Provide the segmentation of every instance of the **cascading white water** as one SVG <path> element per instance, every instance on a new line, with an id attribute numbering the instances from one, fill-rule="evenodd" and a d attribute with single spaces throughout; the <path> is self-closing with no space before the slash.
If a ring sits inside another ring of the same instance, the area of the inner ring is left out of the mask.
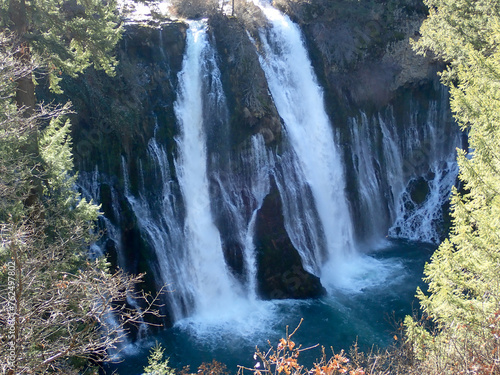
<path id="1" fill-rule="evenodd" d="M 353 237 L 352 223 L 344 190 L 345 186 L 343 164 L 335 142 L 332 128 L 325 110 L 322 91 L 318 84 L 298 27 L 289 18 L 270 6 L 258 4 L 271 24 L 271 28 L 261 32 L 260 37 L 262 43 L 263 53 L 260 60 L 266 75 L 273 98 L 279 113 L 285 122 L 285 127 L 302 173 L 311 190 L 325 238 L 329 262 L 336 267 L 355 253 Z M 314 264 L 313 269 L 320 269 L 322 265 L 318 264 L 321 257 L 308 251 L 308 249 L 300 249 L 301 254 L 310 254 L 310 259 L 304 259 L 304 264 Z"/>
<path id="2" fill-rule="evenodd" d="M 428 187 L 428 191 L 424 202 L 418 204 L 414 202 L 409 191 L 405 190 L 399 195 L 397 217 L 393 225 L 389 230 L 389 236 L 409 239 L 415 241 L 420 241 L 434 243 L 439 243 L 440 239 L 440 234 L 438 229 L 442 224 L 442 207 L 449 198 L 451 191 L 451 187 L 455 184 L 458 173 L 458 166 L 454 159 L 448 162 L 434 163 L 430 166 L 429 179 L 421 178 Z"/>
<path id="3" fill-rule="evenodd" d="M 270 175 L 274 166 L 274 156 L 266 147 L 262 135 L 258 134 L 251 138 L 248 146 L 239 156 L 238 160 L 230 160 L 232 171 L 237 168 L 240 174 L 222 177 L 219 170 L 215 175 L 222 202 L 221 214 L 231 221 L 231 235 L 237 243 L 241 246 L 244 265 L 243 269 L 246 283 L 246 290 L 249 300 L 257 300 L 256 288 L 257 284 L 256 278 L 257 268 L 254 242 L 255 226 L 257 213 L 270 189 Z"/>
<path id="4" fill-rule="evenodd" d="M 210 73 L 203 70 L 203 58 L 206 51 L 210 47 L 206 33 L 206 24 L 201 21 L 192 21 L 188 30 L 186 51 L 182 70 L 179 74 L 179 83 L 178 98 L 173 106 L 180 128 L 180 136 L 176 138 L 179 155 L 175 162 L 177 174 L 184 202 L 186 214 L 184 229 L 185 249 L 188 263 L 183 265 L 183 270 L 189 273 L 189 284 L 192 289 L 196 311 L 203 314 L 220 313 L 239 298 L 237 291 L 238 286 L 229 271 L 224 258 L 219 231 L 215 226 L 212 214 L 207 173 L 207 158 L 204 129 L 203 96 L 203 76 Z"/>
<path id="5" fill-rule="evenodd" d="M 185 257 L 181 269 L 189 275 L 189 285 L 192 292 L 194 309 L 191 316 L 176 323 L 177 327 L 197 336 L 200 340 L 219 341 L 224 334 L 230 341 L 235 332 L 250 337 L 264 328 L 274 307 L 256 300 L 256 269 L 253 239 L 256 214 L 269 190 L 269 175 L 274 161 L 261 136 L 254 136 L 247 146 L 246 151 L 237 156 L 239 160 L 234 160 L 222 151 L 225 139 L 215 139 L 222 156 L 216 152 L 210 156 L 216 158 L 229 157 L 226 167 L 230 170 L 234 167 L 243 172 L 242 176 L 220 177 L 224 169 L 208 170 L 207 131 L 214 132 L 213 126 L 225 126 L 226 104 L 215 56 L 215 52 L 207 37 L 206 26 L 203 21 L 191 21 L 187 37 L 187 44 L 182 71 L 178 74 L 179 81 L 178 100 L 173 104 L 181 134 L 176 138 L 178 155 L 174 162 L 183 199 L 185 215 L 183 236 Z M 213 211 L 217 201 L 221 201 L 222 213 L 227 214 L 234 230 L 234 235 L 242 247 L 244 262 L 245 280 L 237 280 L 228 267 L 225 260 L 220 232 L 215 224 L 215 214 L 222 214 Z M 222 135 L 228 137 L 227 132 Z"/>
<path id="6" fill-rule="evenodd" d="M 284 220 L 285 228 L 292 243 L 299 253 L 301 257 L 304 269 L 313 274 L 319 276 L 327 255 L 325 239 L 323 228 L 319 223 L 320 222 L 311 190 L 303 173 L 298 159 L 293 150 L 286 150 L 281 156 L 277 157 L 277 166 L 274 172 L 275 179 L 280 195 L 283 207 Z"/>
<path id="7" fill-rule="evenodd" d="M 459 170 L 456 160 L 456 147 L 461 147 L 460 134 L 457 126 L 450 132 L 446 127 L 447 108 L 438 108 L 438 102 L 434 101 L 430 103 L 427 119 L 424 124 L 418 124 L 413 121 L 410 125 L 408 134 L 404 134 L 403 151 L 404 155 L 398 160 L 400 169 L 420 169 L 420 175 L 411 175 L 396 197 L 394 222 L 389 231 L 389 236 L 433 243 L 439 243 L 441 239 L 440 229 L 443 219 L 443 205 L 448 201 L 452 188 L 456 182 Z M 443 103 L 449 100 L 443 87 L 441 101 Z M 419 161 L 425 161 L 424 167 L 417 165 Z M 423 134 L 419 136 L 417 129 Z M 411 159 L 406 155 L 412 155 Z"/>
<path id="8" fill-rule="evenodd" d="M 241 232 L 244 236 L 244 253 L 249 283 L 249 289 L 251 294 L 251 298 L 256 299 L 257 282 L 256 278 L 257 270 L 254 241 L 255 224 L 258 210 L 260 209 L 266 196 L 270 190 L 270 171 L 274 164 L 274 160 L 269 151 L 267 151 L 263 137 L 260 135 L 254 135 L 251 140 L 252 146 L 248 155 L 242 157 L 249 165 L 252 172 L 249 176 L 250 184 L 249 191 L 254 200 L 253 209 L 246 230 Z"/>
<path id="9" fill-rule="evenodd" d="M 359 202 L 360 221 L 364 226 L 362 236 L 364 242 L 370 246 L 386 237 L 388 228 L 392 225 L 397 215 L 396 202 L 404 187 L 407 179 L 403 171 L 403 151 L 396 127 L 396 123 L 390 106 L 385 116 L 379 115 L 368 118 L 365 113 L 361 112 L 360 117 L 349 118 L 349 126 L 351 134 L 353 166 L 356 179 Z"/>
<path id="10" fill-rule="evenodd" d="M 350 123 L 353 164 L 355 169 L 360 210 L 365 228 L 365 239 L 372 240 L 386 236 L 402 238 L 418 241 L 439 243 L 443 219 L 443 206 L 446 202 L 456 179 L 458 171 L 455 148 L 460 146 L 459 132 L 449 120 L 450 116 L 446 103 L 448 99 L 445 90 L 440 100 L 431 101 L 424 112 L 414 101 L 410 101 L 410 108 L 408 112 L 408 122 L 402 127 L 398 125 L 391 106 L 385 112 L 369 118 L 362 112 L 360 118 L 351 118 Z"/>
<path id="11" fill-rule="evenodd" d="M 133 353 L 135 349 L 126 331 L 121 325 L 114 312 L 109 307 L 103 315 L 103 335 L 113 335 L 120 338 L 120 341 L 116 348 L 109 349 L 109 353 L 114 359 L 119 360 L 123 354 L 129 354 Z M 80 173 L 78 180 L 78 186 L 85 198 L 94 202 L 99 202 L 101 199 L 100 189 L 102 182 L 102 177 L 96 165 L 94 172 L 90 173 Z M 121 234 L 119 229 L 108 217 L 100 216 L 101 221 L 100 225 L 104 234 L 103 239 L 113 241 L 116 249 L 118 261 L 118 266 L 124 268 L 126 264 L 126 260 L 123 253 Z M 90 257 L 95 258 L 103 256 L 106 252 L 105 245 L 102 241 L 100 237 L 97 242 L 90 244 Z M 141 317 L 138 322 L 138 330 L 137 334 L 139 338 L 145 338 L 148 332 L 148 327 Z M 127 294 L 126 303 L 140 313 L 141 309 L 136 300 Z M 115 219 L 120 220 L 120 216 L 116 207 L 116 202 L 114 199 L 113 204 L 113 208 Z M 112 189 L 112 199 L 117 197 Z"/>
<path id="12" fill-rule="evenodd" d="M 399 139 L 395 127 L 395 121 L 391 110 L 389 116 L 392 121 L 390 129 L 389 126 L 380 114 L 378 117 L 378 121 L 382 135 L 382 140 L 385 170 L 385 175 L 389 190 L 387 199 L 391 216 L 390 220 L 394 220 L 396 210 L 395 205 L 397 198 L 404 186 L 403 157 L 401 147 L 398 147 Z"/>
<path id="13" fill-rule="evenodd" d="M 155 274 L 157 287 L 167 286 L 170 291 L 164 294 L 164 298 L 168 301 L 168 306 L 172 320 L 176 320 L 181 318 L 191 311 L 193 297 L 186 284 L 189 280 L 183 271 L 182 265 L 184 256 L 182 249 L 183 244 L 182 219 L 178 213 L 176 198 L 172 191 L 172 181 L 170 177 L 168 160 L 165 152 L 153 137 L 148 144 L 148 155 L 156 168 L 156 172 L 161 182 L 159 198 L 149 198 L 143 189 L 136 198 L 130 191 L 130 184 L 125 159 L 122 157 L 122 169 L 124 178 L 125 196 L 134 212 L 139 227 L 144 238 L 155 253 L 157 260 L 152 267 L 159 270 Z M 177 254 L 173 258 L 172 254 Z"/>
<path id="14" fill-rule="evenodd" d="M 261 135 L 253 136 L 246 149 L 234 160 L 229 159 L 229 171 L 232 165 L 245 172 L 240 176 L 221 177 L 219 168 L 211 172 L 209 176 L 206 131 L 213 131 L 212 127 L 226 127 L 226 104 L 214 51 L 207 37 L 205 23 L 201 21 L 192 21 L 187 32 L 187 43 L 182 69 L 178 76 L 178 97 L 173 106 L 179 127 L 179 134 L 175 139 L 177 146 L 177 155 L 173 161 L 176 172 L 178 184 L 171 175 L 171 163 L 158 135 L 161 124 L 157 124 L 154 136 L 148 143 L 147 171 L 143 171 L 142 163 L 139 159 L 138 192 L 131 192 L 126 160 L 122 157 L 122 166 L 126 198 L 134 213 L 143 238 L 154 252 L 156 258 L 150 261 L 158 286 L 168 285 L 169 292 L 164 295 L 173 322 L 180 322 L 187 317 L 194 317 L 180 324 L 219 322 L 242 315 L 241 311 L 248 310 L 247 302 L 256 299 L 256 269 L 253 239 L 256 214 L 270 188 L 269 176 L 274 160 Z M 223 252 L 220 232 L 216 226 L 213 213 L 214 189 L 209 182 L 219 185 L 219 200 L 234 226 L 235 234 L 242 246 L 246 274 L 244 281 L 236 280 L 227 266 Z M 152 190 L 145 180 L 153 181 L 156 187 Z M 222 145 L 224 140 L 216 139 L 217 145 Z"/>
<path id="15" fill-rule="evenodd" d="M 392 183 L 392 179 L 387 181 L 382 165 L 381 156 L 378 149 L 378 128 L 371 124 L 365 114 L 361 113 L 360 121 L 356 118 L 351 118 L 348 123 L 351 135 L 353 165 L 356 178 L 355 180 L 358 185 L 356 191 L 358 195 L 359 203 L 359 210 L 358 225 L 362 227 L 362 235 L 363 242 L 371 246 L 386 234 L 388 225 L 390 220 L 388 210 L 388 205 L 391 206 L 391 186 L 385 186 L 384 181 Z M 381 141 L 385 143 L 385 139 Z"/>

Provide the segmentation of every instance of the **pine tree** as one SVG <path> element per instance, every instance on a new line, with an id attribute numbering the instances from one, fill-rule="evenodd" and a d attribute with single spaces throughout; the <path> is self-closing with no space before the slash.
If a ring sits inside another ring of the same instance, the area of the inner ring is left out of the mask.
<path id="1" fill-rule="evenodd" d="M 43 108 L 27 117 L 15 103 L 16 83 L 20 77 L 31 75 L 30 67 L 19 61 L 16 53 L 11 52 L 12 42 L 0 34 L 0 280 L 0 369 L 3 374 L 38 374 L 50 372 L 72 374 L 82 367 L 88 366 L 88 359 L 103 360 L 109 358 L 107 350 L 119 344 L 126 332 L 125 325 L 139 320 L 144 313 L 126 307 L 125 301 L 135 295 L 134 287 L 141 278 L 128 276 L 120 272 L 111 275 L 104 259 L 87 259 L 88 244 L 95 239 L 93 225 L 99 213 L 97 206 L 83 199 L 74 189 L 76 176 L 71 173 L 73 167 L 71 150 L 70 123 L 63 119 L 69 108 Z M 33 168 L 33 155 L 26 152 L 25 144 L 32 141 L 31 133 L 38 130 L 38 124 L 45 124 L 39 140 L 40 160 L 42 168 Z M 42 194 L 31 206 L 24 203 L 31 193 L 34 180 L 44 180 Z"/>
<path id="2" fill-rule="evenodd" d="M 170 367 L 168 358 L 164 359 L 164 350 L 159 343 L 155 343 L 157 344 L 150 350 L 150 354 L 148 357 L 148 365 L 144 369 L 144 375 L 175 375 L 175 370 Z"/>
<path id="3" fill-rule="evenodd" d="M 18 50 L 22 57 L 26 59 L 37 61 L 50 78 L 50 87 L 56 92 L 60 92 L 59 82 L 63 73 L 74 77 L 92 64 L 97 69 L 103 69 L 109 74 L 113 74 L 117 62 L 113 55 L 114 48 L 121 36 L 122 30 L 120 26 L 116 6 L 116 0 L 2 0 L 0 11 L 2 16 L 1 23 L 2 27 L 16 34 Z"/>
<path id="4" fill-rule="evenodd" d="M 495 341 L 500 305 L 500 3 L 496 0 L 425 0 L 430 14 L 421 27 L 422 37 L 413 44 L 418 53 L 432 53 L 449 64 L 442 74 L 442 82 L 449 86 L 451 95 L 450 104 L 459 125 L 468 134 L 469 151 L 458 151 L 458 161 L 460 168 L 460 180 L 463 184 L 463 192 L 453 191 L 452 200 L 452 212 L 453 224 L 449 239 L 443 242 L 425 269 L 425 279 L 428 284 L 428 294 L 418 291 L 418 296 L 425 315 L 433 322 L 433 333 L 410 319 L 406 320 L 410 338 L 418 344 L 416 348 L 421 358 L 432 358 L 441 373 L 458 373 L 483 366 L 496 366 L 498 372 L 498 345 Z M 481 362 L 480 358 L 490 358 Z"/>
<path id="5" fill-rule="evenodd" d="M 34 74 L 47 73 L 53 91 L 60 91 L 58 83 L 62 74 L 76 75 L 91 64 L 112 74 L 116 62 L 111 53 L 120 35 L 113 1 L 87 0 L 58 1 L 54 0 L 13 0 L 0 2 L 0 16 L 4 33 L 0 34 L 0 331 L 0 370 L 7 374 L 40 374 L 44 373 L 75 374 L 81 369 L 89 366 L 89 360 L 109 360 L 108 350 L 121 343 L 129 323 L 138 322 L 150 306 L 142 312 L 127 307 L 126 300 L 135 296 L 134 287 L 141 277 L 132 277 L 119 272 L 111 274 L 105 259 L 88 259 L 88 245 L 95 239 L 94 226 L 100 209 L 76 193 L 71 148 L 70 124 L 65 117 L 69 111 L 69 106 L 51 108 L 35 104 Z"/>
<path id="6" fill-rule="evenodd" d="M 36 68 L 37 75 L 47 76 L 51 90 L 56 93 L 62 93 L 59 83 L 64 73 L 74 77 L 92 64 L 97 69 L 103 69 L 110 75 L 114 74 L 114 68 L 117 62 L 113 55 L 113 51 L 122 33 L 116 8 L 116 0 L 0 0 L 0 26 L 2 30 L 13 35 L 11 39 L 17 60 L 25 65 Z M 18 107 L 28 118 L 35 110 L 36 101 L 35 92 L 35 77 L 30 73 L 16 78 L 16 94 L 15 99 Z M 26 152 L 32 154 L 33 167 L 39 166 L 38 131 L 32 131 L 28 142 L 24 146 Z M 34 181 L 30 194 L 25 203 L 31 206 L 42 192 L 41 181 Z"/>

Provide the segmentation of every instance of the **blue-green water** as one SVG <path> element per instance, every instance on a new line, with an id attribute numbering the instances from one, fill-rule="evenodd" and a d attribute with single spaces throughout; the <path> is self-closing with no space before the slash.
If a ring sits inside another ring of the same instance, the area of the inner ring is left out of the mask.
<path id="1" fill-rule="evenodd" d="M 296 343 L 305 347 L 317 344 L 336 350 L 347 349 L 356 341 L 363 350 L 375 345 L 381 347 L 390 345 L 395 329 L 395 324 L 419 305 L 414 297 L 416 288 L 423 285 L 421 280 L 424 265 L 435 249 L 433 245 L 392 240 L 376 250 L 370 251 L 369 256 L 347 267 L 340 286 L 329 290 L 328 296 L 313 300 L 255 301 L 244 306 L 228 306 L 231 318 L 199 316 L 178 322 L 174 327 L 144 341 L 132 345 L 125 349 L 122 363 L 109 367 L 122 375 L 137 375 L 146 366 L 149 349 L 157 342 L 161 343 L 170 359 L 170 366 L 180 368 L 189 364 L 193 373 L 202 362 L 209 362 L 213 359 L 225 363 L 230 371 L 236 373 L 238 364 L 253 367 L 253 355 L 256 345 L 263 349 L 268 347 L 267 339 L 275 346 L 280 337 L 284 337 L 287 325 L 293 330 L 303 317 L 303 323 L 294 337 Z M 320 357 L 320 348 L 303 353 L 301 363 L 310 366 L 315 358 Z"/>

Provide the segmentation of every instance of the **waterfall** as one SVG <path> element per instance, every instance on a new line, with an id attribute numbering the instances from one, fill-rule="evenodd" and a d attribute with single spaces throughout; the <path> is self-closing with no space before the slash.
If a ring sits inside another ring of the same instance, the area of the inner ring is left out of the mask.
<path id="1" fill-rule="evenodd" d="M 249 300 L 256 300 L 256 276 L 257 270 L 254 240 L 255 224 L 257 213 L 270 190 L 270 176 L 274 167 L 274 155 L 266 147 L 262 134 L 252 136 L 248 145 L 235 160 L 230 160 L 230 171 L 238 170 L 239 174 L 231 173 L 226 173 L 221 170 L 214 172 L 214 179 L 217 185 L 217 194 L 220 198 L 220 207 L 218 207 L 218 216 L 223 219 L 222 226 L 226 227 L 226 241 L 235 246 L 242 252 L 242 271 Z"/>
<path id="2" fill-rule="evenodd" d="M 403 136 L 403 154 L 400 164 L 400 169 L 415 171 L 407 179 L 396 197 L 395 208 L 395 218 L 389 232 L 389 236 L 433 243 L 439 243 L 443 236 L 443 206 L 448 202 L 452 187 L 456 184 L 459 169 L 456 160 L 456 148 L 462 146 L 458 126 L 448 120 L 449 114 L 447 109 L 438 105 L 448 101 L 447 92 L 442 87 L 441 99 L 430 103 L 427 117 L 422 125 L 413 121 Z"/>
<path id="3" fill-rule="evenodd" d="M 163 296 L 171 321 L 178 322 L 184 318 L 196 316 L 206 321 L 228 317 L 248 302 L 256 300 L 256 267 L 254 242 L 254 228 L 257 213 L 270 189 L 270 177 L 274 164 L 274 156 L 266 147 L 263 137 L 259 134 L 250 138 L 238 153 L 230 153 L 227 107 L 214 50 L 207 35 L 205 21 L 191 21 L 187 33 L 187 42 L 182 68 L 178 75 L 177 99 L 173 105 L 178 129 L 176 154 L 169 158 L 163 141 L 159 136 L 162 125 L 157 123 L 153 137 L 148 142 L 146 163 L 138 159 L 137 188 L 132 189 L 126 157 L 121 157 L 125 196 L 137 222 L 142 238 L 155 256 L 147 261 L 153 272 L 157 288 L 167 285 L 168 292 Z M 231 270 L 227 262 L 225 251 L 231 247 L 231 242 L 235 242 L 241 252 L 242 270 Z M 223 236 L 218 227 L 225 231 Z"/>
<path id="4" fill-rule="evenodd" d="M 398 146 L 398 139 L 395 119 L 391 108 L 389 108 L 388 121 L 387 121 L 379 114 L 378 119 L 382 136 L 382 141 L 385 170 L 385 178 L 388 184 L 386 199 L 388 202 L 390 213 L 390 220 L 393 221 L 395 217 L 395 210 L 396 200 L 404 185 L 403 160 L 403 156 L 402 152 Z"/>
<path id="5" fill-rule="evenodd" d="M 406 178 L 403 169 L 403 153 L 399 138 L 395 119 L 390 106 L 384 115 L 379 113 L 370 118 L 362 111 L 358 117 L 351 117 L 348 122 L 351 139 L 351 154 L 356 186 L 357 211 L 358 236 L 362 242 L 370 246 L 386 237 L 388 229 L 396 219 L 397 199 L 404 188 Z"/>
<path id="6" fill-rule="evenodd" d="M 175 167 L 177 181 L 173 178 L 167 154 L 156 135 L 148 142 L 148 159 L 152 166 L 153 183 L 160 188 L 155 191 L 142 186 L 137 197 L 130 192 L 128 175 L 125 159 L 122 164 L 125 184 L 125 195 L 133 210 L 142 234 L 156 256 L 156 260 L 150 265 L 155 271 L 156 282 L 158 286 L 167 285 L 170 292 L 164 294 L 172 321 L 178 321 L 184 317 L 203 312 L 208 314 L 225 307 L 239 298 L 239 286 L 230 273 L 223 255 L 220 234 L 216 226 L 212 214 L 207 169 L 206 139 L 204 126 L 207 115 L 204 110 L 207 97 L 215 97 L 217 93 L 209 91 L 218 85 L 207 85 L 205 81 L 213 76 L 209 70 L 217 67 L 204 63 L 212 48 L 207 39 L 204 22 L 191 22 L 187 34 L 187 44 L 182 70 L 178 76 L 179 83 L 178 96 L 174 108 L 179 127 L 179 134 L 176 138 L 178 154 L 173 163 Z M 144 171 L 140 171 L 140 178 L 144 179 Z"/>
<path id="7" fill-rule="evenodd" d="M 299 28 L 273 8 L 261 6 L 269 22 L 254 41 L 270 92 L 283 123 L 280 135 L 264 138 L 265 131 L 276 128 L 276 112 L 266 95 L 264 116 L 243 107 L 236 94 L 232 101 L 229 95 L 246 86 L 232 63 L 254 52 L 249 44 L 242 44 L 243 52 L 223 50 L 239 40 L 225 40 L 215 19 L 210 33 L 204 21 L 188 21 L 190 28 L 169 26 L 142 49 L 136 42 L 130 52 L 138 54 L 130 63 L 137 64 L 143 82 L 152 81 L 133 103 L 144 100 L 143 112 L 138 104 L 125 118 L 132 120 L 123 135 L 110 140 L 111 147 L 96 159 L 102 172 L 81 173 L 82 189 L 101 204 L 106 216 L 99 219 L 99 227 L 106 235 L 90 248 L 97 257 L 107 252 L 111 261 L 130 273 L 145 272 L 143 288 L 152 293 L 166 285 L 166 291 L 159 299 L 167 330 L 159 333 L 142 323 L 134 334 L 124 338 L 123 349 L 145 347 L 154 335 L 168 345 L 167 351 L 189 353 L 195 358 L 200 347 L 214 355 L 214 347 L 237 348 L 282 331 L 283 326 L 303 316 L 319 326 L 309 332 L 357 327 L 351 320 L 355 306 L 344 302 L 375 300 L 377 307 L 385 308 L 378 297 L 388 294 L 392 305 L 399 307 L 395 279 L 405 283 L 408 264 L 400 260 L 415 255 L 409 251 L 428 251 L 427 246 L 418 243 L 416 250 L 402 246 L 386 252 L 387 236 L 434 243 L 440 240 L 444 204 L 457 175 L 454 147 L 460 142 L 448 125 L 456 126 L 445 116 L 446 98 L 436 99 L 420 88 L 402 88 L 405 97 L 378 111 L 368 104 L 355 114 L 353 107 L 340 111 L 334 127 L 326 113 L 323 94 L 314 73 Z M 278 300 L 283 298 L 319 295 L 323 285 L 329 294 L 315 301 Z M 266 83 L 259 69 L 254 83 L 265 90 Z M 108 327 L 118 327 L 115 315 L 106 315 Z M 141 308 L 129 297 L 127 307 Z M 241 27 L 228 20 L 229 31 Z M 360 316 L 363 326 L 370 325 Z"/>
<path id="8" fill-rule="evenodd" d="M 117 263 L 134 271 L 147 271 L 147 288 L 152 289 L 167 286 L 168 292 L 162 296 L 171 322 L 187 321 L 186 317 L 227 316 L 227 307 L 236 304 L 247 306 L 257 300 L 257 270 L 254 234 L 257 214 L 268 194 L 277 188 L 281 202 L 284 226 L 290 240 L 300 256 L 305 270 L 321 278 L 322 285 L 348 284 L 356 276 L 361 286 L 367 273 L 376 273 L 376 262 L 361 254 L 360 238 L 373 251 L 375 240 L 388 236 L 435 242 L 439 240 L 438 225 L 442 215 L 441 208 L 456 177 L 453 147 L 439 141 L 447 137 L 446 117 L 440 101 L 426 102 L 427 108 L 387 108 L 381 112 L 362 113 L 349 119 L 341 128 L 344 142 L 341 150 L 325 109 L 323 93 L 317 81 L 299 29 L 289 18 L 270 6 L 262 5 L 261 9 L 270 22 L 255 43 L 272 97 L 284 124 L 281 136 L 267 146 L 261 134 L 253 135 L 236 144 L 247 133 L 263 131 L 266 121 L 245 130 L 233 125 L 225 95 L 214 36 L 208 33 L 205 21 L 189 21 L 181 70 L 175 79 L 168 74 L 161 84 L 169 85 L 168 104 L 159 96 L 147 117 L 157 119 L 154 135 L 149 134 L 149 124 L 144 125 L 150 138 L 146 148 L 135 156 L 123 152 L 120 176 L 105 182 L 106 217 L 100 220 L 117 255 Z M 162 44 L 170 45 L 169 38 L 159 33 L 161 68 L 168 72 L 171 54 Z M 97 170 L 89 177 L 87 191 L 98 201 L 102 177 Z M 100 244 L 92 247 L 96 254 L 102 254 L 104 247 Z M 170 96 L 177 93 L 171 114 Z M 233 77 L 222 69 L 225 79 Z M 138 247 L 141 254 L 133 254 Z"/>
<path id="9" fill-rule="evenodd" d="M 99 216 L 99 227 L 102 232 L 102 236 L 95 242 L 90 245 L 90 257 L 97 258 L 102 256 L 106 253 L 108 240 L 113 243 L 117 253 L 118 266 L 122 268 L 126 267 L 126 260 L 124 256 L 120 231 L 118 226 L 113 223 L 107 216 Z M 102 320 L 106 323 L 102 326 L 104 335 L 113 335 L 120 338 L 120 342 L 117 348 L 109 349 L 109 354 L 116 359 L 120 359 L 122 354 L 132 353 L 134 349 L 131 341 L 126 330 L 120 326 L 120 322 L 108 306 Z M 77 185 L 83 196 L 87 199 L 96 202 L 101 201 L 101 195 L 100 191 L 103 184 L 108 182 L 105 176 L 100 174 L 97 165 L 95 169 L 92 173 L 83 172 L 79 174 Z M 148 333 L 148 326 L 141 317 L 138 323 L 137 337 L 142 338 L 146 337 Z M 141 309 L 136 300 L 128 294 L 125 299 L 129 306 L 135 309 L 140 313 Z M 114 218 L 119 221 L 120 217 L 117 207 L 116 197 L 116 193 L 113 188 L 112 193 Z"/>
<path id="10" fill-rule="evenodd" d="M 421 241 L 435 243 L 439 243 L 442 236 L 439 230 L 443 220 L 443 215 L 442 206 L 447 202 L 458 175 L 458 166 L 454 159 L 440 163 L 432 163 L 428 174 L 417 179 L 410 180 L 408 187 L 402 191 L 399 197 L 397 209 L 397 217 L 393 225 L 389 230 L 389 236 L 404 238 L 417 241 Z M 409 189 L 414 183 L 425 184 L 427 192 L 423 202 L 415 202 Z"/>
<path id="11" fill-rule="evenodd" d="M 208 115 L 203 112 L 203 78 L 211 73 L 204 70 L 203 58 L 210 46 L 206 33 L 206 25 L 202 22 L 192 21 L 188 30 L 186 51 L 182 70 L 179 74 L 179 85 L 178 98 L 174 106 L 180 129 L 180 134 L 176 140 L 178 145 L 178 157 L 175 162 L 177 174 L 184 202 L 186 214 L 184 229 L 185 248 L 188 264 L 183 264 L 183 270 L 189 273 L 189 284 L 192 289 L 197 312 L 222 311 L 238 299 L 237 285 L 225 262 L 220 235 L 212 216 L 207 169 L 206 137 L 204 131 L 204 117 Z"/>
<path id="12" fill-rule="evenodd" d="M 289 145 L 285 145 L 285 152 L 281 155 L 277 157 L 278 161 L 274 174 L 276 183 L 282 200 L 285 227 L 291 241 L 301 256 L 303 267 L 309 272 L 318 276 L 320 275 L 321 267 L 324 263 L 326 259 L 326 248 L 324 232 L 319 219 L 311 189 L 307 182 L 300 165 L 300 162 L 293 150 Z"/>
<path id="13" fill-rule="evenodd" d="M 427 104 L 428 108 L 420 108 L 415 102 L 411 101 L 403 126 L 396 121 L 392 107 L 388 107 L 384 112 L 376 114 L 369 118 L 362 112 L 359 117 L 350 119 L 349 125 L 352 139 L 351 154 L 357 186 L 356 190 L 358 201 L 357 220 L 362 228 L 360 235 L 366 242 L 370 243 L 385 236 L 409 239 L 415 241 L 438 243 L 443 237 L 443 207 L 447 201 L 458 174 L 455 148 L 461 146 L 459 129 L 450 120 L 451 116 L 446 104 L 448 99 L 443 88 L 442 97 Z"/>
<path id="14" fill-rule="evenodd" d="M 325 108 L 322 91 L 318 84 L 298 27 L 289 18 L 270 6 L 259 5 L 271 24 L 271 28 L 260 33 L 263 52 L 260 59 L 267 78 L 270 90 L 279 113 L 283 119 L 289 140 L 297 159 L 295 168 L 284 167 L 284 171 L 293 170 L 304 178 L 311 191 L 326 243 L 328 258 L 332 265 L 337 266 L 354 253 L 352 222 L 345 193 L 345 186 L 343 164 Z M 302 248 L 295 243 L 302 255 L 308 254 L 303 264 L 313 264 L 312 269 L 321 269 L 321 255 Z M 303 225 L 315 226 L 316 224 L 304 223 Z M 320 243 L 321 239 L 316 239 L 315 243 Z M 289 222 L 295 219 L 288 218 Z"/>

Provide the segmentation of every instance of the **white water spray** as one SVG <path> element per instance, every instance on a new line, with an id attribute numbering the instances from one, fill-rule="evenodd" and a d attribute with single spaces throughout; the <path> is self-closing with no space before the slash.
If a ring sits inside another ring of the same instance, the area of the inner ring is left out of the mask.
<path id="1" fill-rule="evenodd" d="M 261 63 L 266 75 L 273 98 L 279 113 L 283 120 L 292 146 L 303 174 L 312 192 L 321 225 L 324 231 L 329 262 L 329 267 L 339 268 L 343 262 L 352 257 L 355 253 L 351 218 L 344 190 L 345 186 L 343 164 L 324 105 L 323 93 L 318 84 L 298 27 L 291 22 L 289 18 L 270 6 L 258 4 L 272 25 L 270 29 L 260 33 L 263 49 Z M 316 259 L 305 260 L 304 264 L 315 263 L 315 268 L 322 268 L 317 255 L 311 254 Z M 300 249 L 301 254 L 308 251 Z"/>
<path id="2" fill-rule="evenodd" d="M 315 275 L 319 276 L 321 272 L 321 267 L 324 263 L 327 255 L 326 251 L 326 243 L 323 228 L 320 222 L 310 187 L 307 182 L 297 157 L 293 150 L 286 150 L 283 154 L 278 157 L 277 167 L 274 172 L 275 180 L 279 191 L 283 206 L 284 224 L 290 240 L 301 256 L 303 266 L 305 270 Z"/>
<path id="3" fill-rule="evenodd" d="M 206 27 L 204 23 L 199 21 L 192 21 L 187 36 L 187 47 L 182 70 L 179 74 L 179 89 L 178 98 L 174 105 L 174 109 L 180 126 L 180 136 L 176 139 L 178 146 L 179 155 L 175 162 L 178 179 L 185 205 L 186 215 L 184 229 L 185 244 L 189 264 L 184 265 L 190 274 L 190 283 L 194 297 L 197 313 L 209 314 L 224 312 L 238 297 L 236 282 L 229 272 L 223 255 L 220 234 L 214 223 L 211 211 L 209 188 L 207 176 L 207 159 L 204 130 L 203 95 L 203 77 L 204 73 L 202 61 L 204 52 L 209 46 L 206 33 Z"/>
<path id="4" fill-rule="evenodd" d="M 409 129 L 409 134 L 405 134 L 404 149 L 405 154 L 413 154 L 413 160 L 411 167 L 419 167 L 418 160 L 424 160 L 428 162 L 421 167 L 420 175 L 412 175 L 405 185 L 402 185 L 399 193 L 396 197 L 395 208 L 394 212 L 395 216 L 393 224 L 389 231 L 389 236 L 439 244 L 442 235 L 443 205 L 448 201 L 452 188 L 456 182 L 459 170 L 456 160 L 456 153 L 455 148 L 461 146 L 460 135 L 457 126 L 451 131 L 444 126 L 448 115 L 446 107 L 439 109 L 438 102 L 434 101 L 430 103 L 428 115 L 424 124 L 418 124 L 413 121 Z M 424 187 L 425 196 L 422 202 L 415 201 L 414 193 L 419 193 L 418 188 L 423 195 L 422 187 Z M 407 156 L 403 154 L 398 161 L 400 169 L 404 169 Z M 446 90 L 442 88 L 441 104 L 448 100 Z M 422 132 L 419 138 L 417 129 Z M 415 184 L 420 184 L 421 187 L 415 188 Z"/>
<path id="5" fill-rule="evenodd" d="M 257 300 L 257 282 L 256 277 L 257 269 L 254 239 L 257 214 L 270 190 L 270 176 L 274 167 L 274 155 L 267 149 L 262 135 L 258 134 L 252 137 L 246 148 L 242 151 L 237 160 L 230 160 L 231 170 L 237 170 L 241 173 L 236 175 L 232 173 L 221 176 L 220 170 L 215 173 L 215 179 L 218 185 L 222 204 L 220 215 L 224 215 L 232 223 L 229 223 L 232 238 L 241 246 L 243 261 L 243 274 L 246 283 L 245 287 L 248 298 L 252 301 Z"/>

